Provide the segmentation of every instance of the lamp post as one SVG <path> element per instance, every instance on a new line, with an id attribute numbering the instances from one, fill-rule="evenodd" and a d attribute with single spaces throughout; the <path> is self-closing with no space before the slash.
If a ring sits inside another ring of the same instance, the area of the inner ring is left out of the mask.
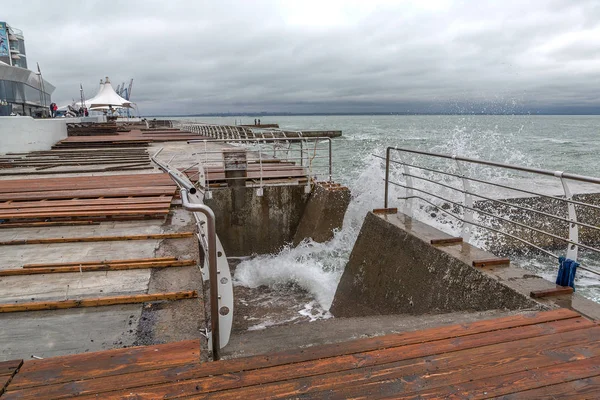
<path id="1" fill-rule="evenodd" d="M 35 63 L 37 64 L 38 73 L 37 74 L 39 78 L 40 84 L 40 103 L 43 108 L 42 115 L 43 117 L 46 113 L 46 105 L 45 92 L 44 83 L 41 71 L 39 65 L 39 63 Z"/>

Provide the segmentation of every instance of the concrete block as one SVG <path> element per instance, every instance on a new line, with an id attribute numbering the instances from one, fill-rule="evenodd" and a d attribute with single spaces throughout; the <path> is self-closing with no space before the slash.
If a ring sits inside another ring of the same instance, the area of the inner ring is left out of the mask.
<path id="1" fill-rule="evenodd" d="M 457 244 L 462 250 L 458 257 L 449 254 L 448 249 L 455 246 L 434 247 L 430 243 L 430 239 L 445 236 L 440 231 L 414 220 L 401 218 L 397 215 L 378 216 L 372 213 L 368 213 L 340 282 L 330 311 L 337 317 L 347 317 L 392 314 L 417 314 L 504 309 L 510 310 L 541 307 L 526 295 L 515 290 L 503 282 L 471 266 L 472 258 L 492 258 L 490 254 L 464 243 Z"/>
<path id="2" fill-rule="evenodd" d="M 317 242 L 325 242 L 333 238 L 334 230 L 342 228 L 344 217 L 351 199 L 351 195 L 349 189 L 345 187 L 328 183 L 321 183 L 314 186 L 299 224 L 294 237 L 294 245 L 297 245 L 306 238 L 310 238 Z"/>
<path id="3" fill-rule="evenodd" d="M 214 211 L 216 218 L 216 229 L 227 256 L 243 256 L 255 254 L 267 254 L 277 252 L 284 246 L 292 242 L 307 201 L 308 196 L 304 191 L 304 186 L 296 185 L 287 186 L 265 186 L 263 196 L 258 196 L 254 188 L 248 187 L 225 188 L 212 191 L 212 199 L 205 198 L 205 204 Z"/>

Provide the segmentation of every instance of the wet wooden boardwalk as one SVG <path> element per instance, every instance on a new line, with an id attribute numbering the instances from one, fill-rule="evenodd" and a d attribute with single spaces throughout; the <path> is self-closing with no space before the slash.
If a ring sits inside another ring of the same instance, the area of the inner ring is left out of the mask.
<path id="1" fill-rule="evenodd" d="M 600 326 L 569 310 L 560 309 L 552 311 L 513 316 L 461 325 L 449 326 L 308 348 L 287 352 L 214 362 L 198 363 L 198 343 L 193 341 L 27 361 L 18 360 L 0 365 L 0 384 L 8 383 L 2 400 L 15 399 L 65 398 L 75 396 L 92 399 L 190 398 L 239 399 L 295 398 L 334 399 L 416 398 L 523 399 L 567 399 L 598 398 L 600 394 Z"/>

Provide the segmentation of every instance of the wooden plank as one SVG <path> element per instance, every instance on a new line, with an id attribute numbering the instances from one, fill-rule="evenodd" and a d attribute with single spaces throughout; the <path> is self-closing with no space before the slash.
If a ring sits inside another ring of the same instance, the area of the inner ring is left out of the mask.
<path id="1" fill-rule="evenodd" d="M 529 371 L 524 371 L 456 384 L 450 387 L 443 387 L 421 392 L 417 392 L 408 396 L 394 396 L 398 399 L 407 398 L 431 399 L 446 398 L 450 395 L 456 398 L 483 399 L 517 393 L 528 390 L 561 383 L 600 375 L 600 357 L 597 356 L 536 369 Z"/>
<path id="2" fill-rule="evenodd" d="M 12 375 L 22 364 L 24 360 L 18 359 L 20 360 L 12 360 L 0 362 L 0 376 Z"/>
<path id="3" fill-rule="evenodd" d="M 232 380 L 230 375 L 221 375 L 188 382 L 174 383 L 171 392 L 157 390 L 151 386 L 143 388 L 143 392 L 158 396 L 164 393 L 170 398 L 177 397 L 176 393 L 199 394 L 209 392 L 214 399 L 234 399 L 241 395 L 247 398 L 260 398 L 261 394 L 267 398 L 324 398 L 333 399 L 360 398 L 368 392 L 372 398 L 391 396 L 401 393 L 406 394 L 425 389 L 459 383 L 473 379 L 478 379 L 556 364 L 575 359 L 600 355 L 600 343 L 595 342 L 594 338 L 600 328 L 593 328 L 594 332 L 589 329 L 585 329 L 480 347 L 469 348 L 447 353 L 425 351 L 423 356 L 413 357 L 414 354 L 402 354 L 401 349 L 396 349 L 396 359 L 384 355 L 388 350 L 370 355 L 364 354 L 359 358 L 341 357 L 330 361 L 316 360 L 309 363 L 292 364 L 282 367 L 247 371 L 236 374 L 236 379 Z M 388 382 L 401 382 L 402 390 L 398 392 L 398 386 Z M 105 393 L 102 398 L 114 398 L 111 394 Z M 573 343 L 562 340 L 563 336 L 569 338 Z"/>
<path id="4" fill-rule="evenodd" d="M 6 375 L 4 376 L 0 376 L 0 395 L 1 397 L 5 390 L 12 378 L 12 375 Z"/>
<path id="5" fill-rule="evenodd" d="M 583 328 L 591 324 L 576 313 L 565 308 L 526 316 L 521 315 L 485 321 L 480 321 L 467 325 L 447 326 L 420 331 L 359 340 L 300 350 L 209 363 L 193 367 L 177 368 L 125 376 L 111 377 L 109 386 L 110 390 L 125 388 L 140 387 L 146 385 L 173 382 L 174 380 L 197 379 L 211 375 L 238 373 L 239 371 L 278 366 L 357 353 L 373 351 L 387 348 L 413 345 L 426 350 L 430 348 L 433 341 L 446 340 L 445 345 L 455 349 L 458 345 L 465 346 L 465 342 L 457 342 L 458 338 L 469 339 L 472 346 L 483 344 L 482 339 L 492 343 L 513 341 L 516 337 L 528 337 Z M 107 386 L 107 381 L 96 380 L 77 384 L 80 391 L 87 387 L 92 392 Z M 351 356 L 355 363 L 366 358 L 358 356 Z M 498 332 L 487 336 L 487 332 Z M 412 351 L 417 351 L 414 346 Z"/>
<path id="6" fill-rule="evenodd" d="M 472 265 L 479 268 L 484 267 L 491 266 L 506 265 L 510 264 L 510 259 L 508 258 L 491 258 L 489 259 L 485 259 L 473 260 Z"/>
<path id="7" fill-rule="evenodd" d="M 98 225 L 101 223 L 90 220 L 72 220 L 70 221 L 42 221 L 20 222 L 0 223 L 0 229 L 15 228 L 43 227 L 54 226 L 68 226 L 91 225 Z"/>
<path id="8" fill-rule="evenodd" d="M 48 268 L 30 268 L 10 269 L 0 270 L 0 277 L 5 276 L 16 276 L 41 274 L 64 273 L 78 273 L 83 272 L 106 271 L 131 270 L 136 269 L 163 268 L 171 268 L 191 266 L 197 265 L 194 260 L 184 260 L 182 261 L 172 261 L 152 262 L 132 264 L 108 264 L 98 265 L 76 266 L 46 267 Z"/>
<path id="9" fill-rule="evenodd" d="M 397 367 L 394 363 L 357 372 L 356 378 L 350 373 L 345 384 L 340 373 L 318 379 L 319 384 L 323 384 L 319 390 L 312 393 L 305 398 L 328 398 L 332 399 L 353 398 L 365 398 L 366 393 L 376 393 L 376 397 L 385 397 L 410 394 L 416 397 L 423 391 L 444 387 L 449 387 L 473 380 L 492 379 L 497 376 L 556 365 L 579 359 L 600 356 L 600 343 L 595 342 L 594 337 L 599 334 L 598 327 L 553 335 L 520 340 L 515 343 L 504 343 L 500 345 L 481 347 L 462 352 L 435 356 L 425 359 L 412 360 Z M 398 392 L 398 386 L 390 382 L 402 381 L 402 392 Z M 311 385 L 311 379 L 305 379 L 303 383 Z M 572 344 L 561 338 L 573 339 Z"/>
<path id="10" fill-rule="evenodd" d="M 12 192 L 6 193 L 0 193 L 0 201 L 24 201 L 60 199 L 112 197 L 117 198 L 135 196 L 153 196 L 168 195 L 172 196 L 175 192 L 177 186 L 145 186 L 139 187 L 134 186 L 114 188 L 78 189 L 64 189 L 16 193 Z"/>
<path id="11" fill-rule="evenodd" d="M 149 197 L 119 198 L 105 198 L 83 199 L 59 200 L 37 201 L 13 201 L 9 203 L 0 203 L 0 210 L 32 208 L 70 206 L 68 207 L 81 206 L 110 205 L 141 204 L 166 203 L 170 203 L 171 196 L 151 196 Z"/>
<path id="12" fill-rule="evenodd" d="M 167 174 L 163 173 L 152 173 L 148 174 L 84 176 L 79 177 L 57 178 L 24 179 L 16 180 L 4 180 L 0 188 L 0 193 L 36 192 L 50 190 L 98 189 L 107 188 L 137 187 L 152 186 L 163 186 L 174 187 L 176 186 Z"/>
<path id="13" fill-rule="evenodd" d="M 448 238 L 432 239 L 430 240 L 430 244 L 435 245 L 449 245 L 458 244 L 463 242 L 463 238 L 461 237 L 450 237 L 452 238 Z"/>
<path id="14" fill-rule="evenodd" d="M 571 400 L 590 399 L 597 398 L 600 391 L 600 375 L 592 377 L 586 378 L 576 380 L 519 392 L 502 396 L 502 400 L 532 399 L 541 400 Z"/>
<path id="15" fill-rule="evenodd" d="M 373 211 L 372 212 L 377 215 L 394 214 L 395 214 L 399 211 L 398 210 L 397 208 L 381 208 L 377 209 L 373 209 Z"/>
<path id="16" fill-rule="evenodd" d="M 196 339 L 157 345 L 132 347 L 124 349 L 117 349 L 72 355 L 54 357 L 41 360 L 29 360 L 24 363 L 19 372 L 14 378 L 10 385 L 8 394 L 18 398 L 18 394 L 10 392 L 22 389 L 36 387 L 71 381 L 138 372 L 163 368 L 169 366 L 184 365 L 199 361 L 200 355 L 200 341 Z"/>
<path id="17" fill-rule="evenodd" d="M 140 240 L 174 239 L 181 238 L 187 238 L 195 236 L 194 232 L 181 232 L 177 233 L 166 233 L 154 234 L 134 235 L 112 236 L 83 237 L 61 238 L 50 238 L 28 239 L 24 239 L 5 241 L 1 241 L 0 245 L 16 245 L 39 244 L 67 243 L 88 242 L 115 241 Z"/>
<path id="18" fill-rule="evenodd" d="M 62 206 L 50 207 L 24 208 L 0 209 L 0 218 L 7 216 L 6 218 L 16 218 L 15 215 L 32 215 L 36 214 L 45 215 L 75 212 L 79 213 L 84 212 L 98 212 L 103 211 L 110 212 L 134 210 L 152 210 L 169 208 L 170 202 L 161 201 L 163 202 L 157 203 L 110 205 L 90 205 Z"/>
<path id="19" fill-rule="evenodd" d="M 549 336 L 538 340 L 537 346 L 543 350 L 550 341 L 556 346 L 569 345 L 561 338 L 566 337 L 577 343 L 588 341 L 600 333 L 600 328 L 596 327 L 589 321 L 579 318 L 583 322 L 579 325 L 572 320 L 552 322 L 544 324 L 508 329 L 501 336 L 488 332 L 458 339 L 452 338 L 434 342 L 426 342 L 325 359 L 315 358 L 301 362 L 259 369 L 256 365 L 248 365 L 245 372 L 236 372 L 233 380 L 230 371 L 217 376 L 204 373 L 202 377 L 195 377 L 215 363 L 198 365 L 193 368 L 177 368 L 132 375 L 111 377 L 111 379 L 98 379 L 88 382 L 79 382 L 77 386 L 79 394 L 96 394 L 107 389 L 115 392 L 101 394 L 103 399 L 121 398 L 128 393 L 136 394 L 134 387 L 141 387 L 139 394 L 153 398 L 170 398 L 182 395 L 196 395 L 209 392 L 214 396 L 219 397 L 214 391 L 245 387 L 230 398 L 241 395 L 253 398 L 269 397 L 274 393 L 286 398 L 295 398 L 301 393 L 297 391 L 298 387 L 306 388 L 315 387 L 316 383 L 310 379 L 304 379 L 300 382 L 290 382 L 291 379 L 334 373 L 338 379 L 332 380 L 343 387 L 364 374 L 363 379 L 375 379 L 385 373 L 399 373 L 394 368 L 410 367 L 413 373 L 428 365 L 435 371 L 447 364 L 460 366 L 472 357 L 467 350 L 493 345 L 488 354 L 483 353 L 479 358 L 484 362 L 493 357 L 494 352 L 501 352 L 509 342 L 515 348 L 529 345 L 516 344 L 519 338 L 532 338 L 539 334 Z M 171 376 L 170 383 L 157 385 L 161 380 L 164 381 Z M 378 368 L 372 368 L 366 373 L 363 368 L 378 366 L 381 372 L 377 372 Z M 434 356 L 443 353 L 436 364 Z M 125 385 L 122 391 L 113 391 L 121 385 Z M 511 358 L 511 353 L 507 350 L 502 354 Z M 248 389 L 249 385 L 260 385 L 253 390 Z M 583 327 L 592 327 L 596 331 L 590 332 Z M 57 393 L 69 387 L 56 388 Z M 363 369 L 354 373 L 349 372 L 358 368 Z M 573 334 L 564 333 L 576 328 Z M 428 357 L 416 362 L 415 359 L 420 357 Z M 459 355 L 446 354 L 460 351 Z M 395 367 L 391 368 L 390 363 L 398 363 Z M 600 355 L 600 342 L 596 350 Z M 276 388 L 283 388 L 283 392 L 277 392 Z M 278 382 L 271 385 L 265 385 L 270 382 Z M 329 397 L 319 395 L 315 398 Z M 453 356 L 455 364 L 451 364 Z"/>
<path id="20" fill-rule="evenodd" d="M 44 268 L 63 267 L 85 265 L 95 265 L 118 264 L 130 264 L 150 262 L 171 261 L 175 261 L 179 260 L 175 257 L 153 257 L 149 258 L 124 259 L 114 260 L 108 260 L 73 262 L 45 263 L 38 263 L 24 264 L 21 268 Z"/>
<path id="21" fill-rule="evenodd" d="M 535 298 L 542 298 L 563 295 L 572 294 L 574 290 L 573 287 L 556 285 L 556 287 L 551 289 L 537 290 L 530 292 L 530 297 Z"/>
<path id="22" fill-rule="evenodd" d="M 155 301 L 189 299 L 197 297 L 197 291 L 181 291 L 179 292 L 173 292 L 149 294 L 114 296 L 110 296 L 98 298 L 88 298 L 72 300 L 34 302 L 19 303 L 15 304 L 0 304 L 0 313 L 51 310 L 75 308 L 93 307 L 150 302 Z"/>
<path id="23" fill-rule="evenodd" d="M 15 219 L 19 220 L 24 219 L 57 218 L 82 217 L 99 217 L 118 216 L 141 215 L 164 215 L 168 214 L 169 210 L 167 207 L 162 209 L 158 208 L 159 209 L 143 209 L 121 210 L 91 211 L 54 212 L 38 213 L 0 214 L 0 218 L 9 219 Z"/>

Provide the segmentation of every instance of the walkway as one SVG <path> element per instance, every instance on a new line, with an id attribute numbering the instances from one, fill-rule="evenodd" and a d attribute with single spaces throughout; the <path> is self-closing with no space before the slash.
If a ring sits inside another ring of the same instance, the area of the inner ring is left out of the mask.
<path id="1" fill-rule="evenodd" d="M 218 399 L 321 398 L 459 398 L 484 399 L 502 396 L 506 399 L 595 398 L 600 390 L 600 326 L 567 309 L 525 314 L 459 325 L 449 326 L 264 355 L 216 362 L 198 363 L 198 342 L 189 341 L 149 347 L 142 347 L 27 361 L 17 370 L 20 360 L 0 366 L 0 379 L 13 376 L 2 399 L 64 398 L 78 395 L 88 398 L 114 399 L 119 398 L 168 398 L 185 397 Z"/>

